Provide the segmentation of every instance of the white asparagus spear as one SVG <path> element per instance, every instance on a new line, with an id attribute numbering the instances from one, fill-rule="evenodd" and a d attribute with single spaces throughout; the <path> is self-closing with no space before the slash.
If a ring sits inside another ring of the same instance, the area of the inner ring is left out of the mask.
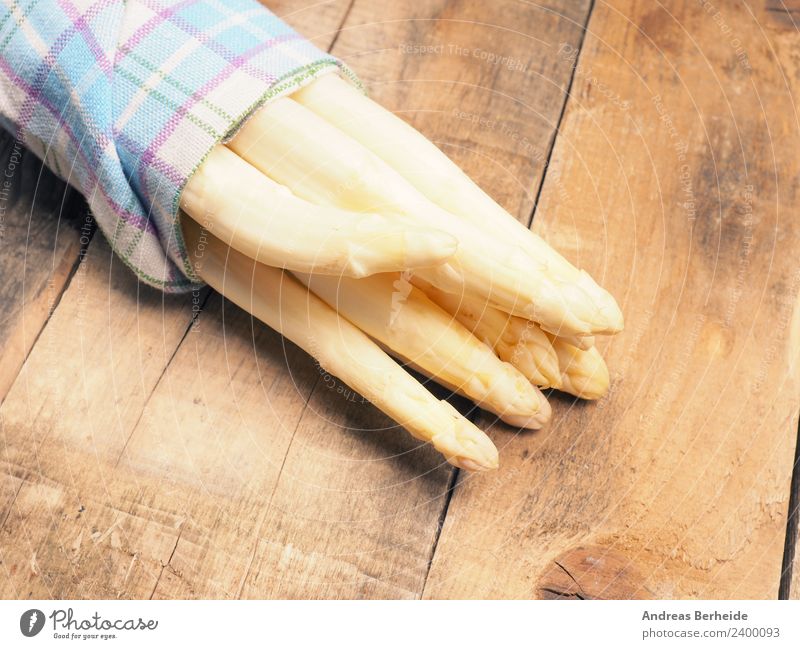
<path id="1" fill-rule="evenodd" d="M 181 208 L 196 220 L 206 223 L 216 236 L 249 257 L 273 266 L 308 272 L 339 274 L 361 277 L 369 274 L 438 264 L 452 256 L 458 246 L 455 237 L 440 230 L 410 225 L 382 215 L 366 213 L 355 213 L 332 207 L 314 205 L 295 196 L 287 189 L 267 177 L 224 146 L 217 146 L 190 179 L 181 196 Z"/>
<path id="2" fill-rule="evenodd" d="M 429 199 L 444 209 L 469 221 L 493 237 L 501 236 L 522 246 L 554 276 L 565 282 L 573 282 L 598 308 L 596 333 L 612 333 L 623 328 L 623 316 L 614 298 L 584 271 L 577 269 L 540 237 L 531 231 L 500 206 L 439 149 L 410 125 L 366 96 L 342 78 L 332 74 L 320 78 L 295 93 L 292 97 L 346 133 L 376 154 L 405 178 Z"/>
<path id="3" fill-rule="evenodd" d="M 435 227 L 455 235 L 459 242 L 459 248 L 448 263 L 419 270 L 418 275 L 447 292 L 468 294 L 488 302 L 507 312 L 538 321 L 549 331 L 584 335 L 601 332 L 610 333 L 617 329 L 594 304 L 593 296 L 572 280 L 564 281 L 515 243 L 489 236 L 467 220 L 447 212 L 430 201 L 376 155 L 318 115 L 289 98 L 272 101 L 249 119 L 229 145 L 237 154 L 305 200 L 355 210 L 369 210 L 404 217 L 421 226 Z"/>
<path id="4" fill-rule="evenodd" d="M 445 401 L 438 400 L 355 326 L 343 318 L 293 278 L 282 271 L 254 261 L 205 231 L 193 219 L 183 215 L 182 228 L 197 275 L 227 298 L 291 340 L 316 358 L 322 368 L 338 377 L 407 429 L 416 438 L 429 442 L 452 464 L 471 471 L 493 469 L 498 466 L 497 450 L 489 438 Z"/>
<path id="5" fill-rule="evenodd" d="M 610 382 L 609 372 L 606 364 L 596 347 L 592 347 L 587 350 L 582 350 L 555 336 L 548 334 L 558 357 L 562 384 L 560 388 L 563 391 L 584 399 L 591 400 L 599 399 L 607 393 Z"/>
<path id="6" fill-rule="evenodd" d="M 392 354 L 420 369 L 424 374 L 472 400 L 478 405 L 495 414 L 508 423 L 517 427 L 539 429 L 546 423 L 552 413 L 544 395 L 510 364 L 500 360 L 493 351 L 398 273 L 374 275 L 363 279 L 342 278 L 294 273 L 299 280 L 340 314 L 389 349 Z"/>
<path id="7" fill-rule="evenodd" d="M 558 336 L 559 339 L 571 345 L 583 350 L 590 350 L 595 344 L 595 336 L 562 335 L 564 334 Z"/>
<path id="8" fill-rule="evenodd" d="M 500 359 L 513 365 L 533 384 L 543 387 L 553 387 L 557 388 L 561 386 L 561 374 L 557 355 L 550 340 L 537 324 L 531 321 L 512 316 L 472 298 L 448 293 L 417 279 L 412 279 L 431 300 L 455 318 L 468 330 L 492 348 Z"/>
<path id="9" fill-rule="evenodd" d="M 412 279 L 430 299 L 456 318 L 468 329 L 494 349 L 499 358 L 510 363 L 533 383 L 541 387 L 552 387 L 585 399 L 598 399 L 606 393 L 609 385 L 609 375 L 607 367 L 598 350 L 593 346 L 583 349 L 575 346 L 573 339 L 557 336 L 544 332 L 537 323 L 510 316 L 492 307 L 468 298 L 446 293 L 422 281 Z M 586 339 L 577 339 L 584 344 Z"/>

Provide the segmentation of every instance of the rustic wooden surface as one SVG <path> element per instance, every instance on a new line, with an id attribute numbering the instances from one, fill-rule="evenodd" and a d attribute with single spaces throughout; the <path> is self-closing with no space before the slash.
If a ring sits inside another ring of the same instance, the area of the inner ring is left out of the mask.
<path id="1" fill-rule="evenodd" d="M 27 157 L 13 177 L 13 195 L 3 201 L 0 266 L 0 597 L 374 597 L 703 597 L 776 598 L 783 560 L 789 569 L 797 529 L 786 525 L 800 396 L 799 227 L 792 211 L 798 197 L 798 48 L 793 16 L 778 3 L 622 2 L 410 2 L 284 0 L 266 3 L 305 34 L 346 60 L 362 77 L 374 97 L 419 127 L 509 209 L 608 286 L 624 306 L 627 331 L 603 344 L 614 380 L 610 396 L 593 405 L 554 395 L 554 423 L 539 433 L 521 433 L 485 422 L 502 453 L 500 471 L 472 477 L 445 465 L 292 345 L 213 293 L 168 298 L 138 284 L 93 231 L 83 203 Z M 800 567 L 783 575 L 783 593 L 800 597 Z M 6 138 L 1 165 L 16 154 Z"/>

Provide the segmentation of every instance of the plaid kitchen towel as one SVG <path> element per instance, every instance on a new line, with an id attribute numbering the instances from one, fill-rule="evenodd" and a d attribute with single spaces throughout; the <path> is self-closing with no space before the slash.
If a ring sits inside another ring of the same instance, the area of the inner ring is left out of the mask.
<path id="1" fill-rule="evenodd" d="M 320 75 L 336 69 L 353 76 L 337 59 L 318 49 L 253 0 L 0 0 L 0 124 L 36 153 L 53 171 L 84 194 L 99 226 L 120 258 L 145 282 L 169 292 L 187 291 L 197 286 L 177 224 L 178 198 L 186 181 L 215 145 L 230 138 L 246 117 L 267 100 L 291 92 Z"/>

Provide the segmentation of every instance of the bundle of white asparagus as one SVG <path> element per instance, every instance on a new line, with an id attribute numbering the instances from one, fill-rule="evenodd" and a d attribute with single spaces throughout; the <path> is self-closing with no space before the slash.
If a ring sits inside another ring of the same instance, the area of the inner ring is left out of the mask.
<path id="1" fill-rule="evenodd" d="M 199 278 L 313 355 L 324 369 L 341 379 L 419 438 L 430 443 L 455 465 L 475 472 L 498 467 L 498 452 L 488 436 L 445 401 L 436 398 L 403 367 L 413 368 L 475 403 L 514 427 L 538 429 L 550 419 L 551 408 L 539 388 L 555 388 L 586 399 L 598 399 L 608 390 L 609 372 L 594 344 L 594 335 L 620 332 L 624 318 L 612 296 L 493 201 L 425 137 L 335 74 L 317 79 L 294 95 L 274 100 L 255 114 L 230 143 L 216 147 L 187 184 L 181 198 L 183 233 Z"/>

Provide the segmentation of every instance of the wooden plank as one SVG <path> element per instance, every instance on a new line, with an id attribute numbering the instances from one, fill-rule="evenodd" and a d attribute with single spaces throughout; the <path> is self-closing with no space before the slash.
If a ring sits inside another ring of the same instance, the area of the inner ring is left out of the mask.
<path id="1" fill-rule="evenodd" d="M 784 74 L 789 79 L 796 80 L 800 75 L 800 62 L 798 58 L 797 25 L 800 3 L 796 0 L 786 0 L 779 2 L 769 0 L 765 2 L 763 14 L 753 10 L 764 29 L 765 39 L 773 56 L 780 61 Z M 800 553 L 797 548 L 800 543 L 800 527 L 797 523 L 800 519 L 800 464 L 800 448 L 796 448 L 792 492 L 789 504 L 789 512 L 793 515 L 787 530 L 786 545 L 784 553 L 784 573 L 781 587 L 782 598 L 800 599 Z M 793 110 L 791 114 L 795 124 L 800 123 L 800 118 L 796 109 L 799 94 L 797 86 L 794 82 L 790 88 L 794 98 Z M 800 445 L 800 430 L 796 439 Z"/>
<path id="2" fill-rule="evenodd" d="M 788 518 L 782 567 L 782 571 L 779 595 L 780 599 L 798 599 L 800 595 L 800 566 L 797 549 L 800 532 L 800 429 L 796 444 L 788 508 Z"/>
<path id="3" fill-rule="evenodd" d="M 104 530 L 114 530 L 113 520 L 103 528 L 94 517 L 93 504 L 102 499 L 113 478 L 113 467 L 153 389 L 190 323 L 192 295 L 173 298 L 139 285 L 135 276 L 114 257 L 103 237 L 94 238 L 83 261 L 18 376 L 0 410 L 3 472 L 19 486 L 11 503 L 3 508 L 0 548 L 5 580 L 0 583 L 0 595 L 7 597 L 50 597 L 73 582 L 82 540 L 97 557 Z M 102 563 L 89 573 L 96 580 L 105 567 Z M 68 524 L 75 528 L 75 535 L 64 533 Z"/>
<path id="4" fill-rule="evenodd" d="M 620 1 L 595 4 L 562 126 L 533 227 L 617 294 L 628 322 L 625 333 L 602 343 L 614 378 L 610 396 L 595 405 L 555 397 L 553 425 L 536 435 L 518 435 L 498 426 L 493 429 L 503 463 L 499 473 L 464 480 L 451 502 L 426 588 L 425 597 L 578 597 L 773 598 L 777 596 L 798 411 L 799 287 L 796 258 L 800 233 L 792 208 L 797 199 L 797 77 L 780 69 L 797 46 L 783 39 L 786 50 L 776 50 L 777 35 L 760 29 L 767 20 L 758 4 L 674 2 L 668 7 Z"/>
<path id="5" fill-rule="evenodd" d="M 206 293 L 170 298 L 138 285 L 134 276 L 113 258 L 105 241 L 101 237 L 91 243 L 83 262 L 19 376 L 10 361 L 0 374 L 16 382 L 0 412 L 0 432 L 3 448 L 0 517 L 0 597 L 145 597 L 151 594 L 183 530 L 183 517 L 170 504 L 171 487 L 163 475 L 132 468 L 124 451 L 146 404 L 189 326 L 193 311 L 203 303 Z M 78 259 L 79 228 L 72 240 L 62 231 L 54 251 L 46 255 L 57 221 L 44 219 L 38 206 L 29 221 L 35 238 L 28 248 L 29 261 L 44 269 L 56 264 L 58 282 L 41 273 L 26 278 L 26 295 L 35 288 L 38 301 L 21 316 L 9 308 L 6 323 L 22 321 L 26 335 L 35 337 L 55 303 L 58 287 L 67 280 L 70 258 Z M 346 2 L 318 3 L 281 1 L 275 9 L 298 27 L 317 25 L 332 37 L 348 6 Z M 13 233 L 18 247 L 24 250 L 25 240 L 25 201 L 17 201 Z M 15 258 L 3 256 L 10 277 L 21 278 Z M 47 204 L 55 212 L 58 203 L 49 196 L 61 185 L 48 183 Z M 21 187 L 32 187 L 28 162 Z M 165 435 L 173 421 L 159 431 L 171 443 L 178 439 Z M 82 218 L 79 200 L 68 204 Z M 147 552 L 131 549 L 132 538 Z M 197 375 L 192 372 L 185 376 L 187 387 Z M 310 29 L 311 36 L 327 37 Z M 275 350 L 275 339 L 265 347 Z M 18 354 L 17 366 L 25 356 Z"/>
<path id="6" fill-rule="evenodd" d="M 335 39 L 352 3 L 350 0 L 258 0 L 262 4 L 318 47 L 327 51 Z"/>
<path id="7" fill-rule="evenodd" d="M 419 597 L 452 474 L 430 448 L 422 447 L 334 378 L 322 373 L 306 358 L 312 371 L 290 391 L 288 383 L 284 402 L 280 406 L 281 426 L 269 419 L 268 404 L 261 393 L 252 349 L 202 344 L 205 377 L 232 363 L 248 378 L 223 390 L 230 378 L 221 372 L 219 389 L 236 408 L 219 403 L 204 410 L 192 405 L 203 385 L 196 385 L 198 357 L 190 336 L 181 348 L 151 400 L 125 454 L 132 471 L 150 467 L 170 478 L 169 507 L 187 521 L 153 593 L 154 597 Z M 409 22 L 374 23 L 386 8 L 355 4 L 338 44 L 373 39 L 398 43 L 408 38 Z M 527 137 L 546 146 L 552 134 L 552 118 L 559 113 L 563 88 L 550 87 L 538 94 L 555 100 L 546 105 L 551 119 L 525 122 L 510 109 L 508 115 Z M 518 177 L 533 177 L 529 160 L 509 136 L 499 144 L 497 158 Z M 565 20 L 554 17 L 509 47 L 510 55 L 529 55 L 531 35 L 541 37 L 559 24 L 568 39 L 581 33 Z M 208 438 L 221 441 L 222 447 L 247 448 L 250 465 L 239 469 L 232 484 L 230 475 L 233 462 L 218 462 L 219 448 L 201 443 Z M 218 428 L 218 423 L 244 415 L 262 419 L 260 433 L 256 423 Z M 427 69 L 446 78 L 452 61 L 431 58 Z M 216 307 L 199 316 L 203 330 L 218 328 Z M 387 80 L 406 73 L 406 57 L 400 57 L 385 72 Z M 422 38 L 442 39 L 441 24 L 423 22 Z M 178 434 L 165 439 L 163 422 L 180 412 Z M 462 92 L 459 105 L 478 110 L 480 93 Z M 458 41 L 466 47 L 488 41 L 471 30 Z M 484 11 L 483 22 L 497 22 L 505 6 Z M 496 81 L 497 92 L 510 94 L 515 77 Z M 403 10 L 433 16 L 441 11 L 409 6 Z M 478 64 L 472 71 L 476 80 L 487 72 Z M 197 473 L 204 475 L 203 487 L 189 480 Z M 445 20 L 448 39 L 459 36 Z M 351 25 L 371 24 L 366 35 Z M 434 123 L 429 133 L 448 135 Z M 261 440 L 261 448 L 251 448 L 254 434 Z M 148 500 L 162 500 L 157 492 L 147 492 Z M 517 187 L 511 201 L 526 195 Z M 134 538 L 130 545 L 142 548 Z"/>
<path id="8" fill-rule="evenodd" d="M 0 130 L 0 261 L 0 350 L 0 399 L 1 403 L 61 294 L 71 273 L 77 265 L 82 235 L 86 244 L 93 231 L 93 224 L 82 200 L 62 182 L 43 168 L 41 163 L 10 135 Z"/>

